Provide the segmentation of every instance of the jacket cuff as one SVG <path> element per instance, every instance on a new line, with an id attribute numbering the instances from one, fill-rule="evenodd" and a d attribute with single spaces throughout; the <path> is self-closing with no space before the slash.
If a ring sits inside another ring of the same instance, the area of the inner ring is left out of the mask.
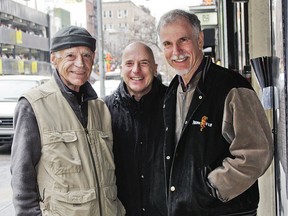
<path id="1" fill-rule="evenodd" d="M 208 190 L 209 194 L 213 197 L 217 199 L 219 199 L 218 196 L 216 188 L 213 187 L 211 183 L 210 183 L 208 179 L 207 178 L 206 183 Z"/>
<path id="2" fill-rule="evenodd" d="M 213 185 L 213 184 L 210 183 L 208 179 L 207 178 L 206 183 L 208 190 L 209 194 L 213 197 L 221 201 L 222 202 L 227 202 L 228 200 L 223 199 L 220 195 L 218 191 Z"/>

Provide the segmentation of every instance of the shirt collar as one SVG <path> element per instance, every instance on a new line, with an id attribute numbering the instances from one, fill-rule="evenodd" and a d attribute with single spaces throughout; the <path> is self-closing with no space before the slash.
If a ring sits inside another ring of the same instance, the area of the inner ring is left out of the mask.
<path id="1" fill-rule="evenodd" d="M 205 59 L 204 57 L 201 63 L 196 71 L 191 78 L 187 85 L 186 86 L 181 76 L 178 76 L 178 80 L 181 85 L 183 92 L 186 92 L 189 88 L 189 87 L 191 84 L 196 75 L 202 71 L 204 67 L 205 63 L 204 59 Z"/>

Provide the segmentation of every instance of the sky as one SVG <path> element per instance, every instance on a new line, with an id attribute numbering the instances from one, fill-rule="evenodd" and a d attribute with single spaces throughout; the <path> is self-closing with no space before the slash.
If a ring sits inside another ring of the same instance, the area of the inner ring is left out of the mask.
<path id="1" fill-rule="evenodd" d="M 155 17 L 157 22 L 161 16 L 162 15 L 166 12 L 172 9 L 181 9 L 188 10 L 190 5 L 191 6 L 199 5 L 204 1 L 202 0 L 131 0 L 133 3 L 137 5 L 137 6 L 142 5 L 150 9 L 151 13 L 151 15 Z M 74 0 L 26 0 L 26 5 L 44 12 L 47 12 L 48 8 L 59 7 L 64 6 L 62 7 L 68 10 L 69 10 L 73 13 L 72 11 L 76 11 L 76 15 L 80 8 L 84 10 L 85 10 L 85 5 L 83 4 L 83 0 L 76 0 L 82 3 L 78 3 Z M 78 16 L 76 20 L 82 23 L 81 18 L 86 18 L 83 16 Z M 112 1 L 118 1 L 116 0 L 102 0 L 103 2 Z M 19 2 L 24 1 L 22 0 L 13 0 Z M 73 23 L 71 24 L 77 25 L 77 23 Z M 64 4 L 66 3 L 70 3 L 71 4 Z"/>
<path id="2" fill-rule="evenodd" d="M 188 6 L 192 6 L 199 5 L 202 3 L 202 0 L 130 0 L 134 3 L 139 6 L 139 5 L 143 5 L 148 8 L 150 9 L 151 13 L 152 16 L 156 17 L 156 20 L 159 20 L 160 16 L 166 12 L 172 9 L 183 9 L 188 10 Z M 112 1 L 110 0 L 102 0 L 105 1 Z"/>

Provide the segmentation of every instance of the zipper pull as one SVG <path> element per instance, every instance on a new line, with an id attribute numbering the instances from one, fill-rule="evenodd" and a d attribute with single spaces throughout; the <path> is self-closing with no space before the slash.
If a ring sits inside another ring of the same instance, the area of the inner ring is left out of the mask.
<path id="1" fill-rule="evenodd" d="M 87 139 L 89 143 L 90 145 L 91 143 L 91 141 L 89 133 L 87 128 L 85 128 L 85 131 Z"/>

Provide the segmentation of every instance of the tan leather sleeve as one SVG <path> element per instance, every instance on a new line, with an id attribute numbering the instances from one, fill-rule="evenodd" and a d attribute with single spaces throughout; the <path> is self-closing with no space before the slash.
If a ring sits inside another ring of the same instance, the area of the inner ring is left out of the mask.
<path id="1" fill-rule="evenodd" d="M 223 202 L 229 201 L 242 193 L 255 183 L 256 180 L 264 173 L 271 163 L 273 156 L 273 147 L 272 132 L 262 105 L 254 91 L 244 88 L 236 88 L 231 90 L 226 99 L 224 109 L 222 133 L 225 138 L 230 144 L 230 152 L 236 158 L 225 158 L 222 163 L 222 166 L 217 168 L 208 175 L 209 182 L 216 188 L 218 195 Z"/>

